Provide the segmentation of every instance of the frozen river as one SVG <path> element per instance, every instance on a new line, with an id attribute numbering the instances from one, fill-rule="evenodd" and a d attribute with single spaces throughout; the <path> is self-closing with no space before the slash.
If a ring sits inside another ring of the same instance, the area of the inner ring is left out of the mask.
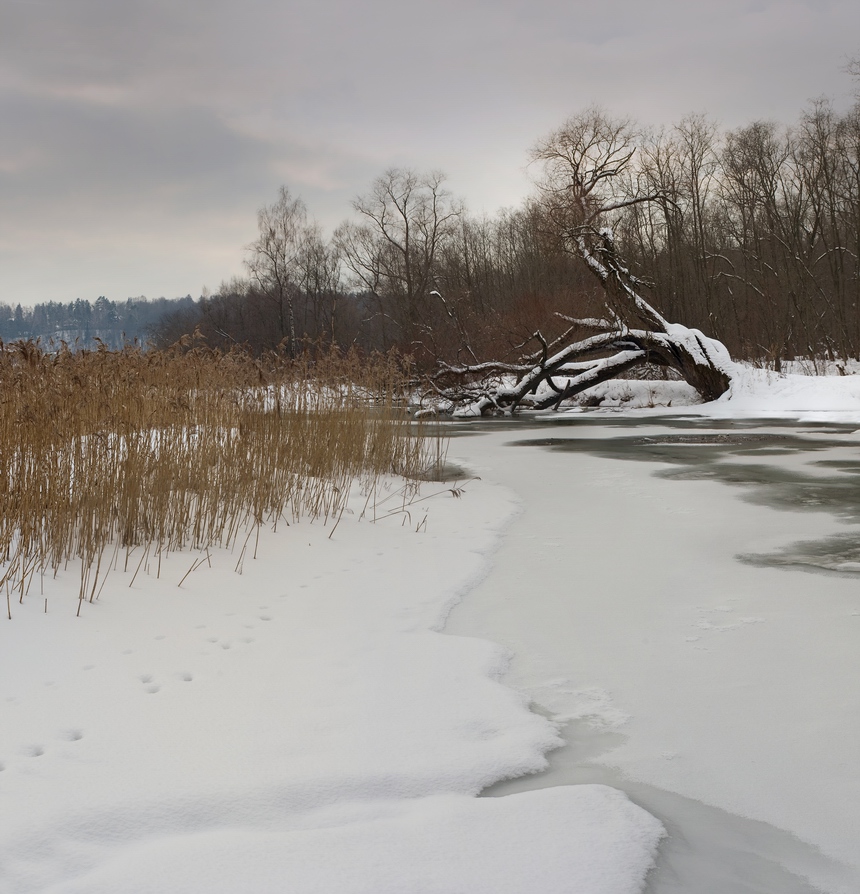
<path id="1" fill-rule="evenodd" d="M 550 771 L 496 785 L 485 794 L 498 796 L 541 787 L 599 781 L 619 788 L 661 820 L 669 831 L 647 891 L 710 894 L 860 891 L 860 689 L 860 537 L 860 451 L 854 425 L 581 415 L 527 422 L 455 425 L 448 458 L 468 473 L 513 489 L 523 509 L 505 532 L 490 573 L 450 614 L 445 632 L 491 639 L 509 648 L 513 656 L 504 682 L 528 693 L 536 709 L 559 722 L 566 745 L 550 755 Z"/>
<path id="2" fill-rule="evenodd" d="M 450 461 L 468 470 L 456 485 L 383 480 L 371 489 L 355 481 L 338 524 L 303 522 L 260 530 L 257 558 L 241 564 L 230 550 L 212 549 L 210 565 L 184 551 L 112 568 L 103 593 L 76 616 L 81 580 L 75 567 L 40 580 L 9 604 L 13 617 L 0 627 L 0 890 L 14 894 L 233 894 L 237 891 L 372 894 L 410 892 L 638 894 L 665 826 L 657 867 L 646 877 L 650 894 L 783 894 L 860 892 L 858 744 L 860 740 L 860 572 L 857 438 L 852 427 L 588 414 L 543 420 L 451 426 Z"/>

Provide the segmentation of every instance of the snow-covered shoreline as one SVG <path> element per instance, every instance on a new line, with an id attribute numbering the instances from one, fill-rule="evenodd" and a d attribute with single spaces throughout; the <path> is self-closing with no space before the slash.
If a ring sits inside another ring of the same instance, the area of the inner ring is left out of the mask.
<path id="1" fill-rule="evenodd" d="M 505 650 L 486 641 L 434 633 L 455 601 L 483 574 L 516 502 L 505 488 L 475 481 L 458 500 L 447 485 L 425 484 L 420 505 L 396 496 L 379 508 L 376 524 L 359 517 L 367 496 L 356 492 L 337 529 L 306 523 L 261 533 L 257 561 L 245 561 L 243 575 L 234 574 L 235 557 L 216 552 L 177 588 L 193 557 L 178 553 L 162 563 L 161 576 L 113 572 L 99 600 L 75 618 L 77 579 L 73 570 L 26 598 L 0 630 L 0 764 L 0 888 L 13 894 L 32 892 L 367 891 L 511 892 L 567 890 L 573 877 L 594 894 L 633 894 L 639 890 L 662 832 L 659 822 L 606 786 L 568 788 L 499 800 L 474 798 L 489 783 L 546 767 L 545 752 L 559 743 L 556 726 L 528 709 L 528 699 L 497 681 L 507 662 Z"/>

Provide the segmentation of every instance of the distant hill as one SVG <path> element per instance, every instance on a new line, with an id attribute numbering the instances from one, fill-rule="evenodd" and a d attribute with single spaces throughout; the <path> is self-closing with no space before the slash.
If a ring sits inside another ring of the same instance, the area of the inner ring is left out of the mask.
<path id="1" fill-rule="evenodd" d="M 195 301 L 189 295 L 183 298 L 173 299 L 160 298 L 151 300 L 144 297 L 130 298 L 124 301 L 113 301 L 101 296 L 91 303 L 87 298 L 66 303 L 52 302 L 38 304 L 31 308 L 0 303 L 0 339 L 6 343 L 21 339 L 41 339 L 42 343 L 64 341 L 70 345 L 85 348 L 95 347 L 98 339 L 111 348 L 120 348 L 124 343 L 135 340 L 145 343 L 163 316 L 193 306 Z"/>

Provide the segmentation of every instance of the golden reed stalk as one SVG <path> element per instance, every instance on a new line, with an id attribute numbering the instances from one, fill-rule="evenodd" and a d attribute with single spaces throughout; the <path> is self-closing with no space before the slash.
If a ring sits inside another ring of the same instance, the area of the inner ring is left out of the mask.
<path id="1" fill-rule="evenodd" d="M 435 461 L 430 441 L 396 404 L 405 378 L 402 364 L 392 357 L 364 359 L 335 352 L 293 360 L 278 351 L 256 358 L 238 349 L 226 353 L 202 347 L 187 339 L 165 352 L 140 349 L 73 351 L 64 345 L 50 351 L 31 341 L 0 346 L 0 587 L 5 588 L 8 617 L 14 598 L 23 601 L 35 579 L 56 573 L 71 562 L 80 562 L 81 578 L 78 606 L 97 597 L 108 569 L 125 553 L 124 568 L 133 547 L 143 547 L 143 561 L 185 548 L 231 547 L 261 525 L 308 517 L 339 517 L 352 481 L 361 476 L 371 488 L 380 474 L 421 477 Z"/>

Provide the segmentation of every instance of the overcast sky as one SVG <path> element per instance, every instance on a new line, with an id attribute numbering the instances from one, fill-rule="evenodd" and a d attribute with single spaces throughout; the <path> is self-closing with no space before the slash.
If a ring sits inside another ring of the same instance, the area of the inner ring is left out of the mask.
<path id="1" fill-rule="evenodd" d="M 762 118 L 792 123 L 809 100 L 824 95 L 846 110 L 858 86 L 843 70 L 848 58 L 860 55 L 859 0 L 588 0 L 435 0 L 106 0 L 0 0 L 0 301 L 29 305 L 38 301 L 195 295 L 242 271 L 243 249 L 255 236 L 257 208 L 274 200 L 281 183 L 302 197 L 327 232 L 352 213 L 350 201 L 389 166 L 445 170 L 450 189 L 477 212 L 517 204 L 530 188 L 525 167 L 529 146 L 571 114 L 593 103 L 648 124 L 671 124 L 689 112 L 705 112 L 729 129 Z"/>

